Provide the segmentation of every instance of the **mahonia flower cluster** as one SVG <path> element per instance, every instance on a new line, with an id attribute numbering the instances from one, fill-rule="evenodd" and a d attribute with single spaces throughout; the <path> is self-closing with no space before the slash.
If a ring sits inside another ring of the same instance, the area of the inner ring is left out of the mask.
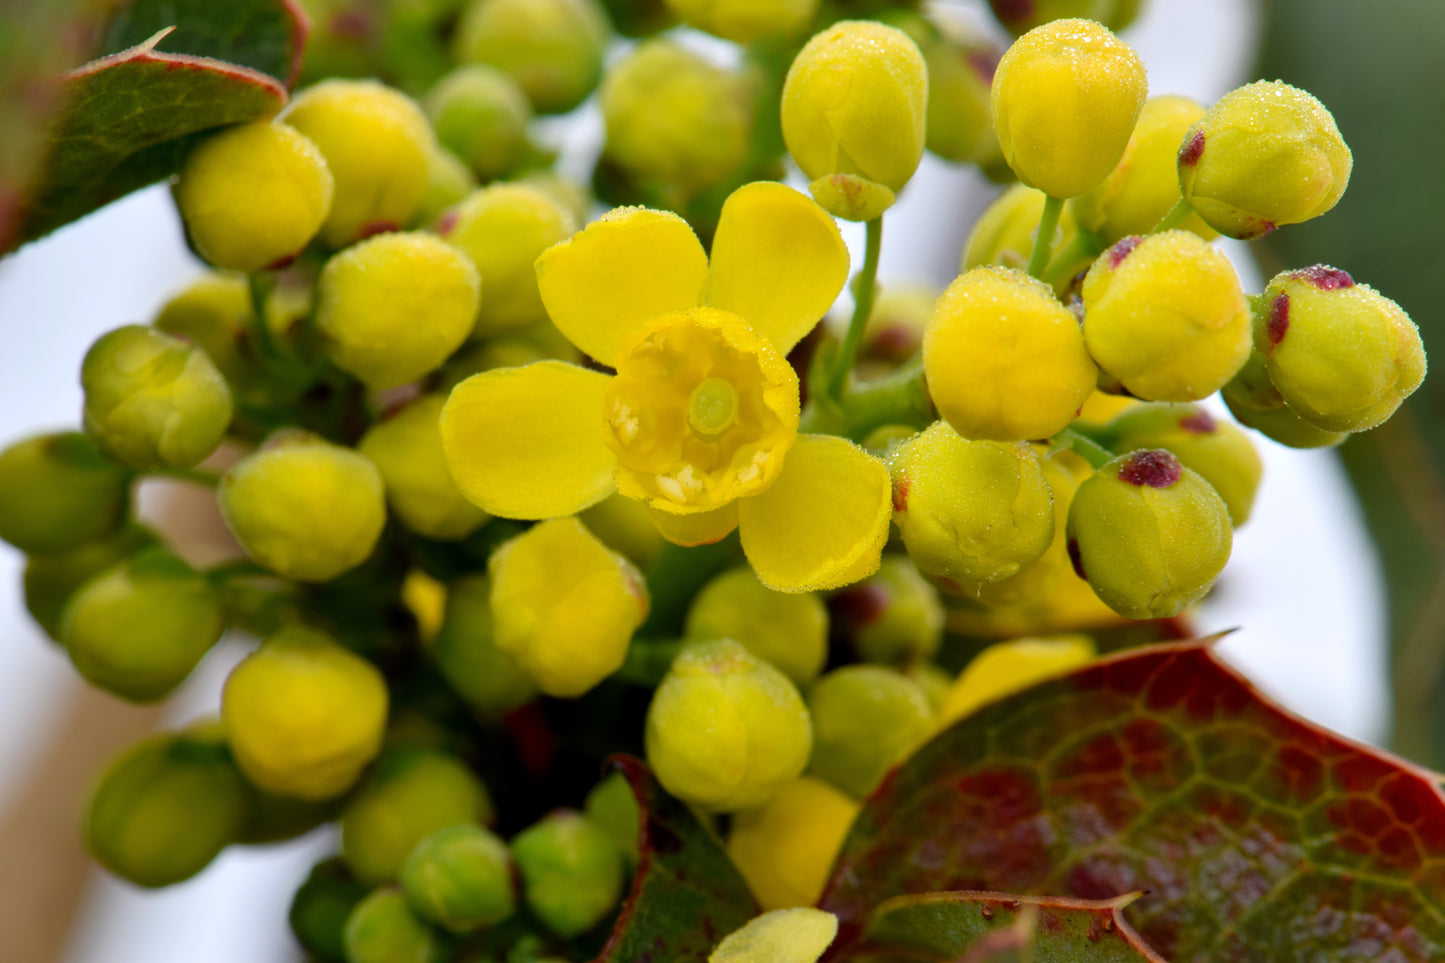
<path id="1" fill-rule="evenodd" d="M 1213 586 L 1254 503 L 1262 466 L 1248 432 L 1199 403 L 1218 392 L 1239 423 L 1291 446 L 1328 446 L 1385 421 L 1425 377 L 1419 332 L 1397 304 L 1329 265 L 1285 270 L 1251 297 L 1212 239 L 1251 237 L 1328 212 L 1346 188 L 1352 159 L 1327 110 L 1303 90 L 1253 82 L 1210 105 L 1149 93 L 1143 62 L 1113 31 L 1134 19 L 1138 2 L 992 4 L 1016 42 L 1003 52 L 934 12 L 842 21 L 816 0 L 611 4 L 620 29 L 645 39 L 609 61 L 612 25 L 598 0 L 469 0 L 424 84 L 389 45 L 380 65 L 418 96 L 375 80 L 323 79 L 301 90 L 282 114 L 199 138 L 173 185 L 190 244 L 216 271 L 170 299 L 152 322 L 105 333 L 83 359 L 83 430 L 28 438 L 0 453 L 0 536 L 28 554 L 26 604 L 86 680 L 132 702 L 155 702 L 179 686 L 231 625 L 262 640 L 228 675 L 217 716 L 137 743 L 102 773 L 84 818 L 88 847 L 110 871 L 146 887 L 189 879 L 227 846 L 284 839 L 337 820 L 341 846 L 297 890 L 290 923 L 309 954 L 352 962 L 450 959 L 464 946 L 511 959 L 557 960 L 597 945 L 640 861 L 637 800 L 620 774 L 593 781 L 603 755 L 639 745 L 662 789 L 711 818 L 763 914 L 717 943 L 716 963 L 816 962 L 837 935 L 838 919 L 812 907 L 859 806 L 917 746 L 981 706 L 1095 659 L 1094 629 L 1182 614 Z M 874 291 L 882 222 L 928 150 L 1012 183 L 979 219 L 944 289 Z M 131 516 L 133 485 L 149 474 L 209 484 L 241 557 L 205 570 Z M 596 92 L 604 139 L 591 193 L 552 170 L 533 115 L 567 113 Z M 310 75 L 376 73 L 339 17 L 319 17 Z M 725 67 L 656 31 L 668 16 L 758 53 Z M 854 315 L 841 339 L 821 325 L 855 268 Z M 835 218 L 866 222 L 867 254 L 854 265 Z M 389 29 L 442 28 L 397 3 Z M 781 184 L 785 148 L 810 193 Z"/>

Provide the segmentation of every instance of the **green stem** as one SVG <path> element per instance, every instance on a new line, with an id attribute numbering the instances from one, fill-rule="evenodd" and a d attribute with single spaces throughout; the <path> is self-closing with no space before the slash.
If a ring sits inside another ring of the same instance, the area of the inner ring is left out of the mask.
<path id="1" fill-rule="evenodd" d="M 649 688 L 656 688 L 662 681 L 674 660 L 689 640 L 668 638 L 633 638 L 623 664 L 616 673 L 616 677 L 624 682 Z"/>
<path id="2" fill-rule="evenodd" d="M 1038 230 L 1027 272 L 1035 278 L 1041 278 L 1045 269 L 1049 262 L 1054 237 L 1065 201 L 1048 195 L 1045 200 Z"/>
<path id="3" fill-rule="evenodd" d="M 715 576 L 739 563 L 741 554 L 738 536 L 735 532 L 719 542 L 688 548 L 666 543 L 648 568 L 646 578 L 650 602 L 648 619 L 636 632 L 636 637 L 657 636 L 681 632 L 688 607 L 698 590 Z"/>
<path id="4" fill-rule="evenodd" d="M 853 367 L 862 339 L 864 329 L 872 311 L 876 289 L 876 277 L 882 241 L 882 215 L 866 223 L 866 247 L 863 267 L 853 280 L 855 302 L 854 311 L 842 346 L 837 355 L 826 386 L 826 393 L 830 398 L 841 399 L 847 378 Z"/>
<path id="5" fill-rule="evenodd" d="M 277 577 L 274 572 L 248 560 L 239 560 L 218 565 L 207 570 L 204 575 L 213 582 L 222 582 L 238 578 L 244 578 L 256 576 L 271 577 Z"/>
<path id="6" fill-rule="evenodd" d="M 1149 233 L 1154 234 L 1173 229 L 1177 227 L 1194 211 L 1187 201 L 1181 198 L 1175 205 L 1152 229 Z"/>
<path id="7" fill-rule="evenodd" d="M 168 466 L 158 466 L 147 470 L 146 474 L 176 479 L 211 488 L 217 487 L 220 481 L 220 476 L 214 473 L 196 469 L 190 469 Z"/>
<path id="8" fill-rule="evenodd" d="M 848 386 L 841 401 L 835 404 L 826 399 L 812 398 L 800 417 L 799 432 L 836 434 L 860 443 L 877 428 L 891 424 L 907 425 L 921 430 L 934 419 L 934 412 L 928 392 L 920 353 L 886 377 Z"/>
<path id="9" fill-rule="evenodd" d="M 1066 428 L 1053 437 L 1053 451 L 1070 450 L 1082 457 L 1096 470 L 1100 468 L 1115 457 L 1113 453 L 1081 432 L 1072 428 Z"/>
<path id="10" fill-rule="evenodd" d="M 281 357 L 280 348 L 269 327 L 266 305 L 269 297 L 276 284 L 275 275 L 269 272 L 256 272 L 247 275 L 247 279 L 252 309 L 251 326 L 260 355 L 265 361 L 273 361 Z"/>
<path id="11" fill-rule="evenodd" d="M 1070 242 L 1053 255 L 1040 279 L 1052 286 L 1076 264 L 1083 259 L 1096 257 L 1101 251 L 1102 246 L 1098 235 L 1079 229 Z"/>

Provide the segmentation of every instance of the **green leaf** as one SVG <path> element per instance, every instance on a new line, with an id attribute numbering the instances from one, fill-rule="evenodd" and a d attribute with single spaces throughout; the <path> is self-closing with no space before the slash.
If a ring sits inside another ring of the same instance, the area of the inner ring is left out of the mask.
<path id="1" fill-rule="evenodd" d="M 946 961 L 965 960 L 969 963 L 1008 959 L 1056 961 L 1060 963 L 1165 963 L 1164 958 L 1149 949 L 1123 918 L 1122 910 L 1141 895 L 1134 893 L 1104 901 L 980 892 L 944 892 L 904 896 L 887 900 L 874 911 L 865 932 L 863 954 L 906 953 L 909 959 Z"/>
<path id="2" fill-rule="evenodd" d="M 984 707 L 938 735 L 891 775 L 865 804 L 842 849 L 820 906 L 840 916 L 840 946 L 859 939 L 875 906 L 896 895 L 953 890 L 979 890 L 1108 899 L 1139 890 L 1148 893 L 1128 908 L 1127 917 L 1149 946 L 1174 961 L 1349 959 L 1445 960 L 1445 799 L 1432 774 L 1382 753 L 1346 741 L 1283 711 L 1217 658 L 1207 640 L 1134 649 Z"/>
<path id="3" fill-rule="evenodd" d="M 145 43 L 95 61 L 62 76 L 66 107 L 51 125 L 41 177 L 24 204 L 20 230 L 11 245 L 35 239 L 122 196 L 175 173 L 193 136 L 213 128 L 274 115 L 286 102 L 286 91 L 276 79 L 251 69 L 206 58 L 155 51 L 160 33 Z"/>
<path id="4" fill-rule="evenodd" d="M 101 54 L 117 53 L 141 44 L 169 27 L 177 28 L 161 42 L 166 51 L 210 58 L 236 64 L 270 75 L 290 88 L 299 74 L 307 31 L 306 16 L 293 0 L 136 0 L 121 10 L 107 29 Z"/>
<path id="5" fill-rule="evenodd" d="M 627 778 L 641 808 L 640 843 L 641 859 L 631 890 L 610 938 L 595 963 L 679 963 L 705 960 L 719 941 L 760 912 L 748 888 L 721 846 L 688 808 L 662 790 L 641 761 L 629 756 L 616 756 L 611 764 Z"/>

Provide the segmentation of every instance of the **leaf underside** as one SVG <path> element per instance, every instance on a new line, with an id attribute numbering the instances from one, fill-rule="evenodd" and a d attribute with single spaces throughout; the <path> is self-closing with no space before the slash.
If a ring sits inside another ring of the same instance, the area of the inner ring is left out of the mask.
<path id="1" fill-rule="evenodd" d="M 264 73 L 290 87 L 299 73 L 307 30 L 306 17 L 293 0 L 135 0 L 112 20 L 104 38 L 102 54 L 118 53 L 141 44 L 168 27 L 176 27 L 158 46 L 166 51 L 214 59 L 243 66 Z"/>

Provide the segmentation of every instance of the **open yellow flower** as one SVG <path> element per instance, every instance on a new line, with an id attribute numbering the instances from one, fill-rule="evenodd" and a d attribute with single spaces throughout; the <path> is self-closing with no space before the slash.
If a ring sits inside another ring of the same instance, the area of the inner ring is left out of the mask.
<path id="1" fill-rule="evenodd" d="M 782 591 L 807 591 L 843 585 L 873 572 L 887 532 L 890 498 L 887 472 L 880 461 L 842 438 L 798 434 L 799 386 L 785 355 L 825 314 L 848 276 L 848 253 L 834 221 L 810 199 L 778 182 L 757 182 L 740 187 L 725 201 L 710 259 L 688 224 L 674 214 L 643 208 L 619 208 L 541 255 L 536 266 L 542 299 L 555 325 L 583 352 L 617 372 L 615 376 L 554 360 L 484 372 L 456 386 L 441 419 L 448 464 L 462 493 L 495 516 L 538 520 L 576 513 L 617 491 L 646 503 L 664 536 L 685 545 L 717 540 L 740 526 L 744 549 L 763 583 Z"/>

